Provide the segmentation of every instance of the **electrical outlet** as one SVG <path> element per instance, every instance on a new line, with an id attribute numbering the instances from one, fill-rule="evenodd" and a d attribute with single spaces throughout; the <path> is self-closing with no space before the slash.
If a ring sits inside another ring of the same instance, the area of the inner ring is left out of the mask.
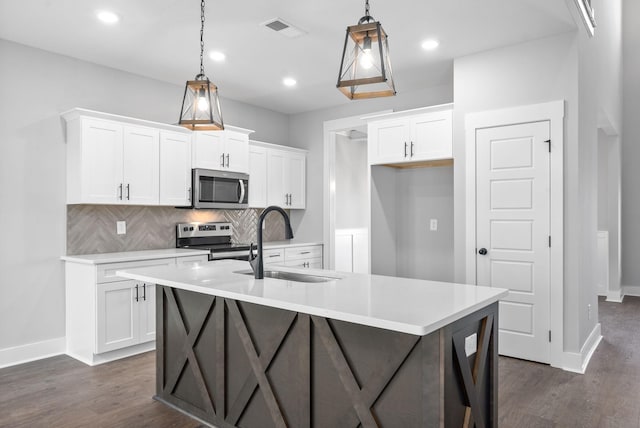
<path id="1" fill-rule="evenodd" d="M 430 219 L 430 231 L 437 231 L 438 227 L 438 220 L 436 219 Z"/>
<path id="2" fill-rule="evenodd" d="M 477 352 L 477 334 L 475 333 L 465 338 L 465 353 L 467 357 Z"/>
<path id="3" fill-rule="evenodd" d="M 117 233 L 118 235 L 122 235 L 126 234 L 126 221 L 117 221 L 116 224 Z"/>

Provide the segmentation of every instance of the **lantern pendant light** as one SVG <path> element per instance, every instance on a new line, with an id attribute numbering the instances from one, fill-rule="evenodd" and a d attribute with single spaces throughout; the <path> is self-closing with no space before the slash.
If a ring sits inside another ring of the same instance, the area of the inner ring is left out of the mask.
<path id="1" fill-rule="evenodd" d="M 200 42 L 200 73 L 192 80 L 186 82 L 179 122 L 178 124 L 194 131 L 207 130 L 223 130 L 224 126 L 220 106 L 217 86 L 210 81 L 204 72 L 203 60 L 204 52 L 204 43 L 203 39 L 205 16 L 205 1 L 201 0 L 201 19 Z"/>
<path id="2" fill-rule="evenodd" d="M 381 24 L 373 19 L 369 13 L 369 0 L 366 0 L 365 15 L 359 21 L 357 25 L 347 27 L 345 40 L 337 86 L 340 91 L 350 99 L 359 99 L 392 96 L 396 94 L 389 54 L 388 37 Z"/>

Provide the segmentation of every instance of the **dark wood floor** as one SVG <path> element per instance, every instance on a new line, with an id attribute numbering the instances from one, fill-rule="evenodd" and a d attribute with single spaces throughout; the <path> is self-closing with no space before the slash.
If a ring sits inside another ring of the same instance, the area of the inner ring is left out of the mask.
<path id="1" fill-rule="evenodd" d="M 507 358 L 500 358 L 499 411 L 501 428 L 556 427 L 603 427 L 640 428 L 640 298 L 626 298 L 623 304 L 600 302 L 600 318 L 604 338 L 593 357 L 585 375 L 569 373 L 543 365 Z M 142 355 L 91 368 L 68 357 L 61 356 L 0 370 L 0 427 L 200 427 L 198 423 L 152 400 L 154 389 L 154 353 Z"/>

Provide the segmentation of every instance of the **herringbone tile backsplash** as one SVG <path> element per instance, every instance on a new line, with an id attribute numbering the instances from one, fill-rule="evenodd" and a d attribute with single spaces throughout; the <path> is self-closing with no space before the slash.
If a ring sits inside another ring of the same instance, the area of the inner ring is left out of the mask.
<path id="1" fill-rule="evenodd" d="M 175 224 L 185 222 L 227 221 L 232 223 L 234 231 L 233 242 L 238 243 L 257 242 L 256 233 L 257 223 L 261 210 L 257 209 L 233 210 L 201 210 L 179 209 L 170 207 L 92 205 L 67 205 L 67 255 L 91 254 L 129 251 L 171 248 L 175 247 Z M 263 237 L 265 241 L 283 240 L 285 236 L 283 218 L 276 214 L 269 214 L 266 219 L 266 226 Z M 116 235 L 116 221 L 126 221 L 127 233 L 123 235 Z"/>

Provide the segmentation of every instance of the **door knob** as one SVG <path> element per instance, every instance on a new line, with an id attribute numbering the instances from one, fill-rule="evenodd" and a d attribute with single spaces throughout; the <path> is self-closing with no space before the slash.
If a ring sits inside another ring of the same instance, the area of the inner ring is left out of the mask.
<path id="1" fill-rule="evenodd" d="M 487 252 L 486 248 L 482 248 L 478 250 L 478 253 L 481 255 L 486 255 L 487 253 Z"/>

